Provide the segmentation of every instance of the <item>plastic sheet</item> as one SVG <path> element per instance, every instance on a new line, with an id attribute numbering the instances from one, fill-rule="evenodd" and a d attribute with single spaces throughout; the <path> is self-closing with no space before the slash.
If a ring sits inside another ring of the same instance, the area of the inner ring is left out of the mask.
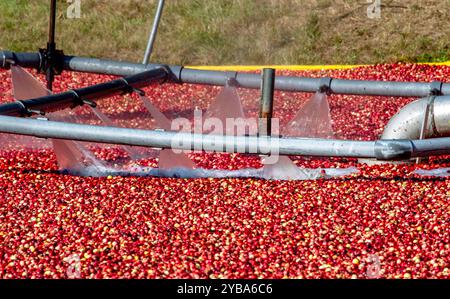
<path id="1" fill-rule="evenodd" d="M 439 168 L 435 169 L 416 169 L 414 172 L 415 174 L 423 176 L 440 177 L 450 177 L 450 168 Z"/>
<path id="2" fill-rule="evenodd" d="M 327 168 L 306 168 L 298 167 L 287 157 L 279 157 L 278 163 L 265 165 L 261 168 L 245 168 L 234 170 L 197 168 L 194 162 L 184 153 L 176 153 L 169 149 L 160 150 L 119 145 L 111 145 L 65 140 L 46 140 L 30 137 L 8 135 L 6 140 L 17 140 L 9 145 L 11 149 L 26 148 L 30 147 L 39 149 L 53 148 L 60 170 L 65 173 L 86 176 L 106 176 L 111 175 L 198 178 L 226 178 L 230 177 L 253 178 L 276 180 L 308 180 L 344 176 L 357 172 L 356 168 L 341 169 Z M 134 128 L 171 130 L 172 121 L 178 117 L 184 117 L 195 123 L 195 109 L 204 110 L 202 126 L 207 119 L 218 119 L 224 126 L 221 134 L 251 134 L 255 132 L 233 130 L 232 132 L 226 128 L 227 119 L 245 119 L 247 110 L 255 118 L 249 107 L 257 107 L 257 99 L 242 100 L 239 94 L 240 90 L 227 84 L 208 100 L 200 102 L 192 101 L 190 108 L 188 101 L 169 106 L 159 101 L 158 97 L 136 96 L 117 97 L 99 101 L 96 108 L 86 106 L 50 113 L 45 116 L 49 119 L 58 121 Z M 331 125 L 328 103 L 325 95 L 316 94 L 309 100 L 288 126 L 289 134 L 296 136 L 314 137 L 330 135 Z M 19 67 L 12 66 L 12 74 L 14 93 L 18 99 L 36 98 L 50 93 L 43 84 L 27 71 Z M 305 132 L 304 126 L 319 126 L 318 130 L 311 128 Z M 153 167 L 159 152 L 158 168 Z M 201 104 L 200 108 L 195 104 Z M 201 132 L 207 134 L 212 132 Z"/>
<path id="3" fill-rule="evenodd" d="M 330 168 L 304 169 L 299 169 L 298 176 L 284 176 L 280 172 L 278 176 L 268 175 L 263 168 L 250 168 L 235 170 L 198 169 L 178 168 L 165 169 L 146 167 L 134 166 L 126 170 L 124 169 L 121 170 L 113 168 L 101 167 L 88 167 L 81 169 L 75 169 L 64 170 L 63 173 L 74 174 L 72 175 L 100 177 L 121 175 L 119 176 L 132 176 L 145 177 L 149 176 L 162 177 L 189 178 L 254 178 L 272 180 L 305 180 L 324 179 L 345 176 L 357 173 L 358 171 L 356 167 L 352 167 L 344 169 Z"/>

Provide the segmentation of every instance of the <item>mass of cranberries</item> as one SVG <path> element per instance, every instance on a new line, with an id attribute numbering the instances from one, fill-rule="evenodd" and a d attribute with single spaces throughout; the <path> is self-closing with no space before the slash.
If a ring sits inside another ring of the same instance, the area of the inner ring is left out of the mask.
<path id="1" fill-rule="evenodd" d="M 306 181 L 276 181 L 252 179 L 192 179 L 110 176 L 101 178 L 72 176 L 58 172 L 55 155 L 46 140 L 33 140 L 3 135 L 0 147 L 0 278 L 63 278 L 75 275 L 82 278 L 444 278 L 450 278 L 450 179 L 443 177 L 424 177 L 413 173 L 418 168 L 450 167 L 450 157 L 433 157 L 419 164 L 402 164 L 364 165 L 352 159 L 318 159 L 294 157 L 296 165 L 307 167 L 338 167 L 357 166 L 359 173 L 347 177 Z M 329 99 L 334 130 L 337 138 L 371 140 L 378 138 L 388 120 L 404 105 L 414 99 L 401 98 L 331 95 Z M 279 72 L 279 74 L 356 79 L 416 81 L 450 80 L 450 67 L 406 64 L 389 64 L 343 70 L 304 72 Z M 205 109 L 221 88 L 196 85 L 165 84 L 145 88 L 148 97 L 169 117 L 192 117 L 193 108 Z M 135 95 L 103 99 L 98 106 L 120 126 L 151 129 L 154 125 Z M 234 169 L 262 166 L 256 156 L 195 153 L 190 155 L 199 168 Z M 290 120 L 310 95 L 299 93 L 275 92 L 275 114 L 283 124 Z M 55 90 L 60 91 L 107 81 L 112 77 L 66 72 L 56 80 Z M 111 162 L 128 159 L 121 147 L 89 145 L 98 158 Z M 258 111 L 258 90 L 243 90 L 239 91 L 246 115 L 255 116 Z M 0 97 L 2 102 L 12 101 L 10 73 L 6 71 L 0 71 Z M 94 123 L 86 108 L 77 111 L 79 119 Z M 138 162 L 147 166 L 156 166 L 157 154 Z"/>

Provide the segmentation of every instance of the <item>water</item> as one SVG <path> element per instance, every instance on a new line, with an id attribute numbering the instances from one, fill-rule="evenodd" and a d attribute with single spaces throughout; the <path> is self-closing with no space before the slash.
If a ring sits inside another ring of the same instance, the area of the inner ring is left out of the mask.
<path id="1" fill-rule="evenodd" d="M 48 90 L 47 90 L 45 86 L 31 74 L 20 66 L 16 66 L 12 65 L 11 68 L 13 91 L 14 98 L 17 100 L 23 100 L 41 97 L 46 96 L 52 93 Z"/>
<path id="2" fill-rule="evenodd" d="M 162 129 L 166 131 L 170 131 L 171 129 L 171 122 L 158 108 L 154 106 L 148 98 L 144 96 L 140 96 L 140 98 L 148 112 L 149 112 L 154 119 L 158 128 Z"/>
<path id="3" fill-rule="evenodd" d="M 320 138 L 331 138 L 335 135 L 332 128 L 332 124 L 330 110 L 326 94 L 324 93 L 317 92 L 308 100 L 289 123 L 283 133 L 284 136 Z"/>
<path id="4" fill-rule="evenodd" d="M 99 109 L 95 107 L 90 107 L 92 111 L 104 124 L 108 126 L 117 127 L 117 125 L 106 115 Z M 131 159 L 136 160 L 137 160 L 143 157 L 142 156 L 130 146 L 125 145 L 121 145 L 121 148 L 128 154 Z"/>
<path id="5" fill-rule="evenodd" d="M 294 178 L 283 176 L 275 178 L 266 175 L 263 169 L 248 168 L 236 170 L 227 170 L 205 169 L 200 168 L 196 169 L 178 168 L 165 169 L 137 166 L 133 166 L 132 168 L 120 170 L 114 168 L 104 167 L 86 167 L 78 170 L 70 170 L 67 172 L 73 175 L 99 177 L 105 177 L 110 175 L 117 176 L 155 177 L 186 178 L 254 178 L 272 180 L 309 180 L 314 179 L 339 177 L 352 174 L 357 172 L 357 168 L 353 167 L 342 169 L 329 168 L 319 169 L 311 169 L 305 170 L 308 176 L 298 176 Z"/>
<path id="6" fill-rule="evenodd" d="M 106 167 L 103 163 L 94 156 L 94 154 L 84 147 L 81 143 L 76 141 L 62 140 L 52 139 L 53 148 L 56 156 L 59 168 L 64 170 L 81 171 L 85 168 L 90 166 L 90 169 L 95 169 L 96 171 L 100 171 Z"/>
<path id="7" fill-rule="evenodd" d="M 416 169 L 414 172 L 414 173 L 422 176 L 441 177 L 450 177 L 450 168 L 439 168 L 435 169 Z"/>
<path id="8" fill-rule="evenodd" d="M 158 167 L 162 169 L 166 169 L 181 168 L 191 169 L 195 168 L 195 163 L 184 153 L 176 153 L 169 149 L 161 149 L 158 162 Z M 168 131 L 171 131 L 171 122 L 158 108 L 154 106 L 148 98 L 144 96 L 140 96 L 141 99 L 144 105 L 155 121 L 157 126 L 161 129 Z"/>
<path id="9" fill-rule="evenodd" d="M 81 169 L 89 165 L 95 168 L 103 167 L 103 165 L 94 155 L 79 142 L 68 140 L 62 140 L 50 139 L 60 169 Z M 19 66 L 11 66 L 13 93 L 16 100 L 23 100 L 50 95 L 51 93 L 40 81 L 27 71 Z M 50 120 L 55 120 L 64 121 L 65 116 L 60 112 L 55 112 L 46 116 Z M 29 137 L 23 137 L 29 139 Z"/>
<path id="10" fill-rule="evenodd" d="M 225 85 L 214 100 L 210 105 L 204 115 L 204 120 L 208 118 L 215 118 L 221 121 L 224 131 L 227 135 L 232 135 L 236 136 L 245 134 L 247 132 L 238 132 L 235 128 L 233 132 L 225 132 L 226 122 L 226 118 L 237 119 L 244 119 L 245 117 L 241 101 L 236 88 L 231 86 Z"/>
<path id="11" fill-rule="evenodd" d="M 286 136 L 316 138 L 330 138 L 334 135 L 331 124 L 331 119 L 329 106 L 326 94 L 317 92 L 313 95 L 303 106 L 294 117 L 287 125 L 283 133 Z M 283 179 L 292 180 L 315 179 L 323 177 L 327 174 L 321 168 L 314 169 L 298 168 L 288 156 L 279 156 L 278 161 L 274 164 L 265 164 L 265 159 L 263 159 L 263 165 L 264 177 L 270 179 Z M 358 170 L 351 168 L 349 169 L 336 170 L 335 174 L 340 174 L 344 175 Z"/>
<path id="12" fill-rule="evenodd" d="M 203 118 L 204 121 L 207 118 L 218 118 L 222 123 L 224 129 L 227 118 L 244 118 L 244 114 L 241 102 L 238 94 L 236 88 L 229 86 L 225 86 L 210 105 L 207 110 Z M 162 169 L 175 169 L 180 168 L 191 169 L 195 168 L 195 165 L 187 155 L 183 153 L 175 153 L 170 149 L 163 149 L 160 153 L 158 167 Z M 154 106 L 148 98 L 144 96 L 140 96 L 143 103 L 146 108 L 155 120 L 156 123 L 159 128 L 169 131 L 171 130 L 171 122 L 158 108 Z M 240 133 L 235 130 L 234 135 Z M 206 134 L 207 132 L 202 132 Z"/>
<path id="13" fill-rule="evenodd" d="M 264 158 L 263 161 L 263 174 L 265 178 L 270 179 L 295 180 L 317 179 L 318 178 L 323 177 L 325 173 L 320 169 L 309 169 L 301 168 L 297 167 L 289 157 L 285 156 L 278 156 L 278 162 L 274 164 L 264 164 Z"/>
<path id="14" fill-rule="evenodd" d="M 244 178 L 248 177 L 275 180 L 300 180 L 324 178 L 346 175 L 357 172 L 357 168 L 337 169 L 309 169 L 299 168 L 287 157 L 279 157 L 278 163 L 273 165 L 266 165 L 260 169 L 219 170 L 209 169 L 196 169 L 192 160 L 185 153 L 177 154 L 169 149 L 160 150 L 159 168 L 153 168 L 129 164 L 129 166 L 111 167 L 97 158 L 82 142 L 67 140 L 51 140 L 51 141 L 60 169 L 67 173 L 86 176 L 106 176 L 110 175 L 176 177 L 187 178 L 218 178 L 239 177 Z M 300 111 L 288 126 L 291 136 L 318 137 L 332 136 L 331 125 L 329 118 L 329 110 L 325 95 L 316 95 L 301 108 L 307 111 Z M 226 118 L 244 118 L 242 106 L 237 91 L 234 87 L 225 86 L 207 110 L 205 116 L 217 118 L 226 124 Z M 50 94 L 43 84 L 22 68 L 13 66 L 11 71 L 13 82 L 14 95 L 18 100 L 22 100 L 44 96 Z M 171 131 L 171 121 L 157 108 L 151 102 L 147 97 L 141 97 L 142 102 L 154 119 L 159 128 Z M 75 116 L 66 111 L 47 114 L 48 118 L 53 120 L 75 122 L 80 120 Z M 108 126 L 114 125 L 114 121 L 97 109 L 92 109 L 93 113 Z M 133 148 L 125 147 L 130 156 L 135 159 L 135 153 Z M 303 126 L 310 127 L 318 123 L 318 129 L 310 128 L 306 131 Z"/>
<path id="15" fill-rule="evenodd" d="M 16 100 L 23 100 L 38 97 L 45 96 L 49 94 L 48 90 L 37 80 L 32 75 L 22 68 L 17 66 L 11 66 L 11 73 L 13 89 L 13 95 Z M 0 134 L 0 147 L 5 150 L 17 150 L 19 146 L 21 150 L 26 149 L 36 149 L 51 148 L 51 143 L 46 140 L 33 137 L 9 134 Z"/>

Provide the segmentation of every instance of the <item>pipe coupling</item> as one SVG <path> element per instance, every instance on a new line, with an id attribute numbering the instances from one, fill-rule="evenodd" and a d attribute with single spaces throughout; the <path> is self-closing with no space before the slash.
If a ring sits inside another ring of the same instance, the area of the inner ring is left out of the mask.
<path id="1" fill-rule="evenodd" d="M 411 158 L 415 149 L 411 140 L 404 140 L 377 140 L 375 143 L 374 150 L 375 156 L 377 160 L 407 160 Z"/>

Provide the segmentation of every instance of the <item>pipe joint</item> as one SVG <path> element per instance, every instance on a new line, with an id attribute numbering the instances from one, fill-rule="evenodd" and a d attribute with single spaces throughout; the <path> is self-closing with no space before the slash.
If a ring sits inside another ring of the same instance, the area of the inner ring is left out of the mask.
<path id="1" fill-rule="evenodd" d="M 164 64 L 159 67 L 164 70 L 166 74 L 166 75 L 162 81 L 161 80 L 160 84 L 163 84 L 169 81 L 171 82 L 178 81 L 179 81 L 178 77 L 174 74 L 169 66 Z"/>
<path id="2" fill-rule="evenodd" d="M 79 95 L 75 90 L 69 90 L 74 96 L 74 102 L 72 106 L 71 107 L 72 109 L 78 106 L 82 106 L 86 104 L 93 108 L 97 108 L 97 104 L 93 101 L 88 100 L 81 97 Z"/>
<path id="3" fill-rule="evenodd" d="M 23 101 L 19 100 L 16 101 L 16 102 L 21 108 L 20 115 L 23 117 L 30 117 L 33 115 L 39 115 L 43 116 L 46 114 L 45 111 L 29 109 Z"/>
<path id="4" fill-rule="evenodd" d="M 10 68 L 10 66 L 15 64 L 15 62 L 16 62 L 14 53 L 9 51 L 2 51 L 1 54 L 1 68 L 8 69 Z"/>
<path id="5" fill-rule="evenodd" d="M 435 96 L 439 96 L 443 95 L 442 89 L 443 85 L 443 82 L 439 81 L 432 81 L 430 84 L 430 95 Z"/>
<path id="6" fill-rule="evenodd" d="M 321 93 L 325 93 L 325 94 L 329 95 L 332 93 L 331 84 L 332 81 L 334 79 L 330 77 L 321 77 L 319 83 L 319 87 L 318 91 Z"/>
<path id="7" fill-rule="evenodd" d="M 225 86 L 234 87 L 239 87 L 239 82 L 237 81 L 237 77 L 238 73 L 236 72 L 226 72 L 225 77 L 226 75 L 226 79 Z"/>
<path id="8" fill-rule="evenodd" d="M 119 80 L 123 81 L 125 84 L 124 90 L 122 94 L 123 95 L 129 94 L 136 93 L 141 96 L 145 96 L 145 92 L 141 89 L 137 88 L 131 86 L 128 81 L 124 78 L 120 78 Z"/>
<path id="9" fill-rule="evenodd" d="M 375 156 L 377 160 L 407 160 L 411 158 L 414 152 L 414 148 L 413 143 L 409 140 L 403 139 L 405 140 L 377 140 L 375 143 L 374 150 Z"/>
<path id="10" fill-rule="evenodd" d="M 166 72 L 166 76 L 164 78 L 160 83 L 161 84 L 168 82 L 181 84 L 182 83 L 180 79 L 181 78 L 181 74 L 182 66 L 180 69 L 178 74 L 175 74 L 174 72 L 169 65 L 163 64 L 165 65 L 159 65 L 158 68 L 162 69 Z"/>

